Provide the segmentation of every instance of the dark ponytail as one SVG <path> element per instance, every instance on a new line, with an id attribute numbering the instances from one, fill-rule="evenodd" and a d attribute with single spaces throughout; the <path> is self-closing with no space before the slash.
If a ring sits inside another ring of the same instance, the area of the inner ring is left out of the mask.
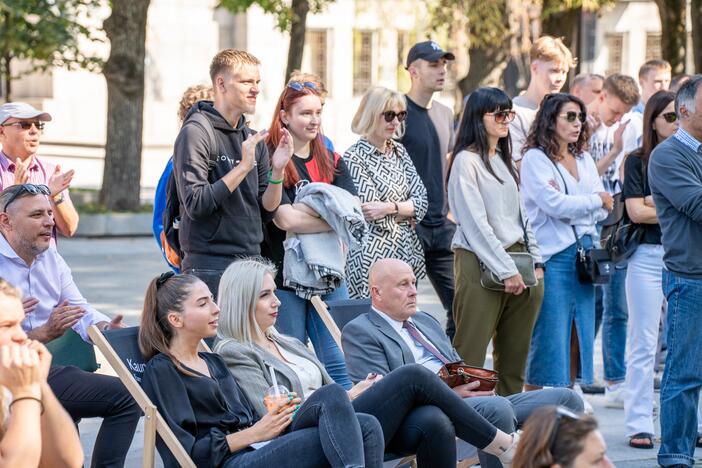
<path id="1" fill-rule="evenodd" d="M 178 275 L 166 273 L 159 277 L 152 279 L 146 291 L 139 333 L 139 347 L 145 359 L 148 360 L 157 354 L 161 353 L 171 358 L 178 370 L 186 374 L 190 374 L 170 352 L 169 347 L 174 334 L 167 318 L 169 312 L 182 312 L 184 302 L 190 293 L 192 285 L 200 280 L 195 276 L 186 274 Z"/>

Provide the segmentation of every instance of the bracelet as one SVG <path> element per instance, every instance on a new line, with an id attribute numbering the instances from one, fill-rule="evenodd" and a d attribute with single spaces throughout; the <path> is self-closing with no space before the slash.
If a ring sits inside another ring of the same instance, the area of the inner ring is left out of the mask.
<path id="1" fill-rule="evenodd" d="M 280 184 L 282 183 L 284 179 L 277 180 L 273 179 L 272 178 L 272 169 L 270 169 L 268 175 L 268 182 L 272 184 Z"/>
<path id="2" fill-rule="evenodd" d="M 534 263 L 534 268 L 536 269 L 540 268 L 544 270 L 545 272 L 546 268 L 544 263 L 540 263 L 536 262 L 538 263 Z"/>
<path id="3" fill-rule="evenodd" d="M 42 400 L 39 398 L 28 396 L 23 396 L 25 397 L 20 397 L 15 399 L 9 404 L 8 408 L 11 408 L 16 402 L 24 400 L 31 400 L 35 401 L 39 403 L 41 407 L 41 411 L 40 414 L 44 414 L 44 406 Z"/>
<path id="4" fill-rule="evenodd" d="M 399 207 L 397 202 L 393 202 L 394 208 L 395 206 L 395 210 L 394 214 L 399 214 Z"/>

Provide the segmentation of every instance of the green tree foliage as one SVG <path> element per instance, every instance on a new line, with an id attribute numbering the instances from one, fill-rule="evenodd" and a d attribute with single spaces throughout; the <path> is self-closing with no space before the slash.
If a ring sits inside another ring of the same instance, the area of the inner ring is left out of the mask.
<path id="1" fill-rule="evenodd" d="M 4 96 L 6 100 L 11 99 L 12 81 L 21 75 L 17 73 L 12 74 L 12 62 L 18 60 L 26 61 L 30 66 L 21 72 L 25 74 L 43 70 L 56 66 L 70 68 L 86 68 L 95 71 L 101 64 L 101 60 L 96 57 L 86 56 L 81 50 L 81 42 L 99 40 L 91 29 L 78 22 L 80 18 L 89 18 L 91 8 L 101 3 L 97 0 L 0 0 L 0 81 L 4 86 Z"/>

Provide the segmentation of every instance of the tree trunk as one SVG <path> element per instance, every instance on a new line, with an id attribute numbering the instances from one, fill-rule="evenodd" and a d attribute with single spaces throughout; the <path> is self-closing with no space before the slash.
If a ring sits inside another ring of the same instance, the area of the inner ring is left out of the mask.
<path id="1" fill-rule="evenodd" d="M 112 12 L 102 25 L 111 44 L 110 54 L 103 70 L 107 84 L 108 97 L 107 118 L 107 132 L 102 189 L 100 195 L 100 201 L 108 210 L 131 211 L 139 209 L 144 95 L 144 70 L 146 27 L 147 14 L 150 0 L 111 0 Z"/>
<path id="2" fill-rule="evenodd" d="M 300 69 L 302 64 L 302 60 L 305 42 L 306 30 L 306 18 L 309 11 L 309 0 L 292 0 L 291 11 L 292 9 L 292 18 L 290 36 L 290 41 L 286 71 L 285 82 L 287 82 L 292 72 L 296 69 Z"/>
<path id="3" fill-rule="evenodd" d="M 694 72 L 698 73 L 702 72 L 702 0 L 691 0 L 691 11 L 692 33 L 692 48 L 694 68 Z"/>
<path id="4" fill-rule="evenodd" d="M 2 94 L 5 102 L 12 102 L 12 86 L 11 65 L 12 57 L 8 54 L 1 59 L 0 70 L 0 76 L 2 76 L 4 83 L 4 93 Z"/>
<path id="5" fill-rule="evenodd" d="M 685 72 L 686 47 L 687 38 L 685 25 L 686 13 L 686 0 L 656 0 L 659 12 L 661 24 L 661 40 L 662 58 L 668 61 L 671 65 L 673 75 L 680 74 Z"/>
<path id="6" fill-rule="evenodd" d="M 573 8 L 550 14 L 542 20 L 542 34 L 551 36 L 562 39 L 564 43 L 570 50 L 574 57 L 578 57 L 578 53 L 580 46 L 580 29 L 582 8 Z M 562 90 L 564 92 L 568 92 L 570 79 L 580 70 L 578 65 L 576 68 L 569 71 L 569 76 Z"/>
<path id="7" fill-rule="evenodd" d="M 471 47 L 469 50 L 469 70 L 467 75 L 463 79 L 459 80 L 458 85 L 464 98 L 480 86 L 491 86 L 502 87 L 502 75 L 508 63 L 509 57 L 509 43 L 505 41 L 501 47 Z"/>

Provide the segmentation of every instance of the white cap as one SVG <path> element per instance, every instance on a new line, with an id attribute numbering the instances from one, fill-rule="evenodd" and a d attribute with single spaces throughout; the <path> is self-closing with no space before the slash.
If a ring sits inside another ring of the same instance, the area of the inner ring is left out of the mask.
<path id="1" fill-rule="evenodd" d="M 49 113 L 41 111 L 26 103 L 20 102 L 9 102 L 11 103 L 6 103 L 0 106 L 0 125 L 10 118 L 27 119 L 37 118 L 41 121 L 51 121 L 52 117 Z"/>

